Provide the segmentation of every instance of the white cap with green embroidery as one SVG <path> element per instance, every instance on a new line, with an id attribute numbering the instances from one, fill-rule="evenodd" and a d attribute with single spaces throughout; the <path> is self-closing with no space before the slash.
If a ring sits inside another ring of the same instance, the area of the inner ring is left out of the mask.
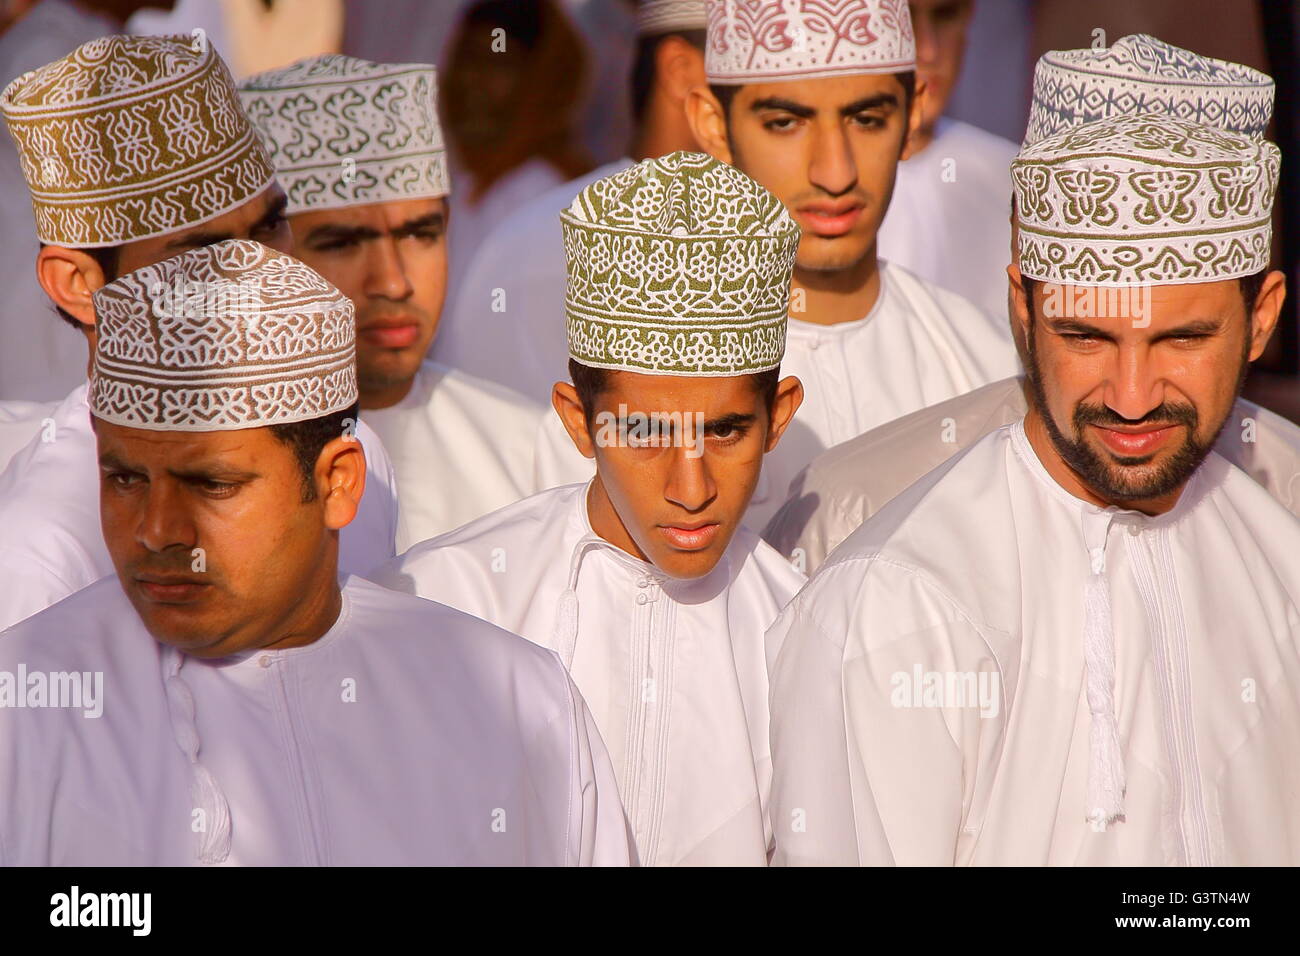
<path id="1" fill-rule="evenodd" d="M 1019 269 L 1027 277 L 1056 283 L 1099 286 L 1174 284 L 1219 281 L 1253 274 L 1267 267 L 1270 255 L 1272 207 L 1278 181 L 1281 153 L 1273 143 L 1159 114 L 1112 118 L 1072 128 L 1022 148 L 1012 167 L 1020 240 Z"/>
<path id="2" fill-rule="evenodd" d="M 778 199 L 738 169 L 700 153 L 678 152 L 640 163 L 587 186 L 561 215 L 567 264 L 566 309 L 570 357 L 588 366 L 652 374 L 716 376 L 761 372 L 779 366 L 784 351 L 791 279 L 801 232 Z"/>

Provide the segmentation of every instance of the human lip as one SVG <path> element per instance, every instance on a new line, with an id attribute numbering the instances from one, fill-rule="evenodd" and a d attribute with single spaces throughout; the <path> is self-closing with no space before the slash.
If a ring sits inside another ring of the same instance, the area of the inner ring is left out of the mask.
<path id="1" fill-rule="evenodd" d="M 678 550 L 687 551 L 695 551 L 704 549 L 714 540 L 720 524 L 703 522 L 690 525 L 668 525 L 659 527 L 660 532 L 664 535 L 670 545 Z"/>
<path id="2" fill-rule="evenodd" d="M 839 202 L 837 203 L 811 203 L 798 207 L 798 213 L 806 220 L 811 231 L 821 237 L 833 237 L 845 234 L 855 225 L 864 208 L 863 204 L 856 202 Z"/>
<path id="3" fill-rule="evenodd" d="M 406 317 L 375 320 L 358 330 L 358 335 L 371 344 L 387 348 L 404 348 L 414 344 L 418 338 L 420 329 L 419 324 L 414 318 Z"/>
<path id="4" fill-rule="evenodd" d="M 189 603 L 198 598 L 212 584 L 192 577 L 148 574 L 142 574 L 135 577 L 137 587 L 148 599 L 161 604 L 182 604 Z"/>
<path id="5" fill-rule="evenodd" d="M 1093 425 L 1102 441 L 1110 450 L 1124 457 L 1136 457 L 1151 454 L 1159 448 L 1180 425 L 1172 424 L 1153 428 L 1146 426 L 1124 428 Z"/>

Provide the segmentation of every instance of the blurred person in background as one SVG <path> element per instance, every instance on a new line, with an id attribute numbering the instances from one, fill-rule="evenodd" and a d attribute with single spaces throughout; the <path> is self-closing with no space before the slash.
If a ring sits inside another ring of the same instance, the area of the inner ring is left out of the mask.
<path id="1" fill-rule="evenodd" d="M 1005 206 L 1011 189 L 1009 168 L 1018 148 L 1015 144 L 968 123 L 944 116 L 963 66 L 969 28 L 977 0 L 909 0 L 916 45 L 916 76 L 927 92 L 919 101 L 920 122 L 912 137 L 912 153 L 899 164 L 893 199 L 879 233 L 879 255 L 930 281 L 970 299 L 991 315 L 1000 315 L 1005 307 L 1006 287 L 1004 254 L 1011 232 Z"/>
<path id="2" fill-rule="evenodd" d="M 638 5 L 636 54 L 627 88 L 635 127 L 625 155 L 549 190 L 496 222 L 463 271 L 431 353 L 439 363 L 506 385 L 544 408 L 549 407 L 552 386 L 566 377 L 568 353 L 563 331 L 565 266 L 559 215 L 582 189 L 641 160 L 680 151 L 698 151 L 700 147 L 690 129 L 684 106 L 689 89 L 704 82 L 705 0 L 644 0 Z M 542 428 L 554 433 L 539 449 L 538 488 L 591 477 L 589 463 L 566 454 L 572 446 L 556 417 L 547 415 Z M 561 455 L 543 454 L 553 446 L 563 450 Z"/>
<path id="3" fill-rule="evenodd" d="M 574 137 L 576 106 L 582 91 L 587 59 L 580 37 L 553 0 L 480 0 L 467 9 L 449 45 L 443 77 L 441 113 L 446 122 L 454 180 L 464 184 L 452 198 L 450 219 L 456 223 L 449 252 L 450 290 L 458 287 L 457 279 L 487 231 L 513 209 L 547 189 L 586 172 L 593 165 Z"/>

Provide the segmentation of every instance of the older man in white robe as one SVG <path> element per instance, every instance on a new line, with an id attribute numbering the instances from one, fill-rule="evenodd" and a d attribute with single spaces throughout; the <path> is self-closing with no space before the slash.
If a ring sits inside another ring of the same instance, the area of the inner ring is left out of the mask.
<path id="1" fill-rule="evenodd" d="M 110 36 L 84 45 L 63 58 L 15 79 L 0 95 L 0 107 L 17 146 L 31 195 L 41 247 L 36 258 L 37 277 L 63 318 L 83 332 L 92 357 L 96 332 L 92 293 L 115 276 L 224 238 L 252 238 L 289 252 L 293 241 L 283 217 L 285 198 L 262 145 L 244 115 L 227 68 L 210 45 L 196 46 L 192 37 Z M 113 571 L 100 528 L 93 433 L 83 384 L 47 415 L 32 421 L 32 437 L 13 457 L 0 479 L 0 625 L 10 626 Z M 369 489 L 357 519 L 343 534 L 341 562 L 345 570 L 363 573 L 394 555 L 398 507 L 392 471 L 378 437 L 363 423 L 354 425 L 370 461 Z M 30 321 L 54 321 L 43 314 Z"/>
<path id="2" fill-rule="evenodd" d="M 1282 273 L 1266 271 L 1280 154 L 1274 145 L 1157 113 L 1084 124 L 1023 148 L 1013 168 L 1021 247 L 1014 308 L 1026 341 L 1032 404 L 1023 421 L 998 429 L 909 488 L 847 539 L 772 628 L 774 811 L 780 863 L 1180 865 L 1297 864 L 1300 844 L 1290 823 L 1300 811 L 1300 522 L 1248 476 L 1212 451 L 1251 361 L 1262 354 L 1286 295 Z"/>
<path id="3" fill-rule="evenodd" d="M 138 270 L 95 292 L 99 329 L 90 398 L 98 449 L 102 527 L 117 572 L 0 634 L 0 865 L 627 864 L 627 830 L 606 753 L 584 705 L 556 656 L 461 612 L 338 574 L 339 531 L 354 518 L 366 484 L 364 452 L 352 432 L 357 400 L 353 303 L 304 264 L 255 242 L 229 239 Z"/>
<path id="4" fill-rule="evenodd" d="M 850 533 L 911 483 L 995 429 L 1022 418 L 1028 409 L 1027 382 L 1016 376 L 902 417 L 828 450 L 812 462 L 792 483 L 790 497 L 763 531 L 763 538 L 811 574 Z M 1068 127 L 1140 109 L 1198 121 L 1256 138 L 1262 137 L 1270 118 L 1275 85 L 1269 76 L 1245 66 L 1202 56 L 1145 35 L 1124 36 L 1109 48 L 1047 52 L 1036 65 L 1026 145 Z M 1290 511 L 1300 515 L 1300 426 L 1239 397 L 1229 425 L 1221 432 L 1215 451 L 1251 475 Z M 1013 334 L 1020 328 L 1012 316 Z"/>
<path id="5" fill-rule="evenodd" d="M 778 200 L 736 169 L 698 153 L 676 153 L 621 171 L 586 188 L 564 215 L 571 383 L 555 385 L 554 407 L 583 460 L 595 459 L 595 478 L 541 493 L 408 551 L 374 580 L 458 607 L 559 652 L 588 701 L 611 754 L 641 863 L 648 865 L 765 865 L 772 836 L 768 818 L 767 672 L 761 636 L 804 579 L 740 523 L 766 454 L 777 445 L 799 404 L 800 383 L 779 373 L 797 228 Z"/>

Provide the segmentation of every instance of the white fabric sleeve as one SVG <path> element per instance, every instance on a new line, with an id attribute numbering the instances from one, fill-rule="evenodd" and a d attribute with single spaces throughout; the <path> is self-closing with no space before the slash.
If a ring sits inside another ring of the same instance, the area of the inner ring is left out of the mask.
<path id="1" fill-rule="evenodd" d="M 569 687 L 574 709 L 574 723 L 576 734 L 577 776 L 576 784 L 580 801 L 580 836 L 576 863 L 581 866 L 630 866 L 636 863 L 635 844 L 623 809 L 611 760 L 593 719 L 576 686 L 570 678 Z"/>

